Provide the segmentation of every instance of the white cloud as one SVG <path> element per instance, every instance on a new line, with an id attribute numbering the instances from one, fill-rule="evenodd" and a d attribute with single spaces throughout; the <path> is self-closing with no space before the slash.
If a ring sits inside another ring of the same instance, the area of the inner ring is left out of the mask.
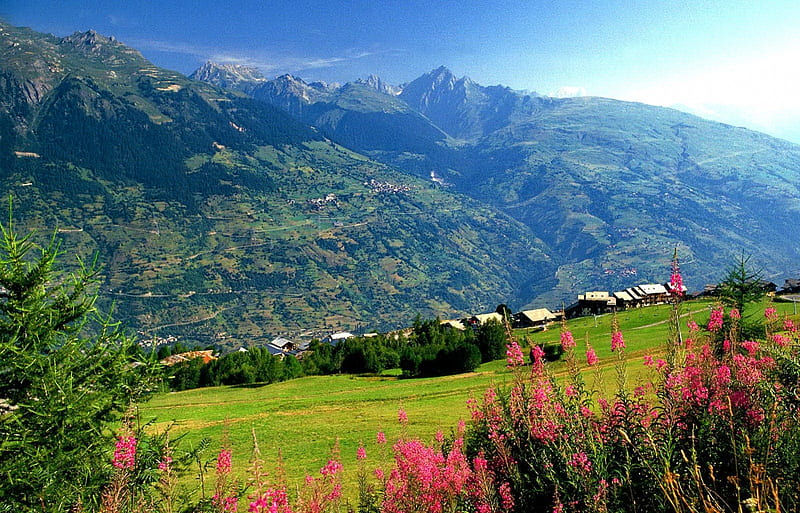
<path id="1" fill-rule="evenodd" d="M 574 97 L 587 96 L 587 92 L 584 87 L 576 86 L 562 86 L 556 90 L 547 94 L 547 96 L 558 98 L 569 98 Z"/>

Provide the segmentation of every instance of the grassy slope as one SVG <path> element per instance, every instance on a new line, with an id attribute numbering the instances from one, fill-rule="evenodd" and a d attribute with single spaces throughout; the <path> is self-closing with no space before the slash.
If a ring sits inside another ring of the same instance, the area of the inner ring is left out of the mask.
<path id="1" fill-rule="evenodd" d="M 482 365 L 475 373 L 427 379 L 403 380 L 392 376 L 370 377 L 342 375 L 309 377 L 267 386 L 209 388 L 159 395 L 143 406 L 142 419 L 157 418 L 156 429 L 164 429 L 174 420 L 173 434 L 186 433 L 183 444 L 192 445 L 205 436 L 214 440 L 208 458 L 215 456 L 215 448 L 226 431 L 233 449 L 236 469 L 244 479 L 252 447 L 251 431 L 255 430 L 263 457 L 274 464 L 279 448 L 284 458 L 286 474 L 291 484 L 299 484 L 305 474 L 315 475 L 327 459 L 334 444 L 338 439 L 348 487 L 354 485 L 357 467 L 355 453 L 360 442 L 366 444 L 371 466 L 381 462 L 381 452 L 375 444 L 375 433 L 384 430 L 390 443 L 403 433 L 429 440 L 438 429 L 448 434 L 461 419 L 470 419 L 466 401 L 469 397 L 480 398 L 486 387 L 507 385 L 514 378 L 503 360 Z M 618 320 L 627 344 L 629 386 L 635 386 L 649 376 L 642 364 L 642 355 L 660 352 L 667 335 L 669 306 L 664 305 L 619 313 Z M 583 318 L 570 321 L 569 326 L 578 344 L 577 353 L 582 364 L 586 340 L 590 342 L 601 359 L 600 372 L 602 387 L 611 392 L 615 386 L 614 361 L 609 350 L 612 315 L 596 318 Z M 684 331 L 689 316 L 701 325 L 707 321 L 710 301 L 691 301 L 682 306 Z M 548 331 L 527 334 L 535 343 L 558 343 L 559 331 L 557 327 Z M 401 407 L 407 411 L 410 423 L 404 433 L 397 421 L 397 411 Z M 781 313 L 792 314 L 792 304 L 774 303 Z M 558 374 L 564 369 L 560 362 L 549 367 Z M 762 306 L 749 308 L 757 316 L 764 310 Z M 387 462 L 391 455 L 389 448 L 384 448 L 383 459 Z M 588 384 L 595 383 L 595 377 L 587 378 Z"/>

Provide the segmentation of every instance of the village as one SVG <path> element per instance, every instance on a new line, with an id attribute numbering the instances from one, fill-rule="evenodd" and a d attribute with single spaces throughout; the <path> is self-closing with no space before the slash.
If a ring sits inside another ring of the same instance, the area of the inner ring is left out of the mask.
<path id="1" fill-rule="evenodd" d="M 463 331 L 469 329 L 476 330 L 492 321 L 502 325 L 508 322 L 509 328 L 518 329 L 547 330 L 552 324 L 564 319 L 608 314 L 616 312 L 668 303 L 672 297 L 669 284 L 651 283 L 638 285 L 614 292 L 602 291 L 588 291 L 577 295 L 576 301 L 561 309 L 535 308 L 512 313 L 505 305 L 499 305 L 494 312 L 482 313 L 458 319 L 439 320 L 441 324 L 453 329 Z M 300 359 L 309 351 L 312 340 L 297 341 L 288 336 L 278 336 L 263 346 L 271 355 L 280 357 L 291 356 Z M 186 351 L 168 356 L 159 361 L 163 364 L 169 366 L 199 358 L 206 363 L 233 352 L 248 352 L 248 347 L 241 347 L 220 351 L 213 349 Z M 794 302 L 800 300 L 800 279 L 787 279 L 780 291 L 775 283 L 759 279 L 758 286 L 765 294 L 778 295 Z M 379 336 L 373 332 L 356 335 L 348 331 L 330 332 L 318 339 L 321 343 L 335 346 L 347 339 L 359 336 L 369 338 Z M 685 286 L 682 293 L 690 298 L 713 297 L 718 293 L 718 285 L 709 284 L 701 291 L 688 294 Z M 393 332 L 397 336 L 410 334 L 410 327 Z M 176 342 L 175 337 L 168 337 L 167 344 Z"/>

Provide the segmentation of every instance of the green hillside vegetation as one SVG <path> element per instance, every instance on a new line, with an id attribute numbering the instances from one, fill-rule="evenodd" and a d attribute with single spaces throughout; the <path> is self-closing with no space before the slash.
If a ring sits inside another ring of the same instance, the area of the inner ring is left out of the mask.
<path id="1" fill-rule="evenodd" d="M 798 256 L 794 220 L 800 211 L 799 146 L 748 130 L 705 120 L 676 110 L 594 97 L 556 99 L 520 92 L 501 86 L 484 87 L 441 67 L 407 84 L 399 96 L 384 94 L 359 84 L 304 99 L 304 109 L 291 113 L 304 122 L 311 123 L 332 139 L 423 179 L 436 179 L 519 220 L 547 245 L 558 268 L 555 286 L 537 299 L 546 303 L 571 302 L 576 290 L 606 290 L 627 287 L 632 274 L 647 282 L 657 279 L 676 244 L 684 257 L 686 279 L 696 287 L 721 278 L 720 266 L 738 252 L 754 255 L 770 277 L 796 272 Z M 284 88 L 279 95 L 258 98 L 279 106 L 296 97 L 296 90 Z M 419 116 L 417 125 L 409 124 L 410 112 Z M 319 111 L 338 113 L 333 117 L 316 116 Z M 387 129 L 393 134 L 389 144 L 383 135 Z"/>
<path id="2" fill-rule="evenodd" d="M 113 303 L 120 319 L 144 341 L 176 336 L 188 344 L 234 346 L 265 343 L 278 333 L 368 327 L 381 330 L 409 324 L 418 311 L 425 317 L 462 315 L 507 297 L 532 297 L 545 289 L 554 270 L 546 248 L 523 226 L 493 209 L 396 171 L 325 139 L 319 132 L 269 105 L 154 67 L 136 51 L 92 31 L 60 39 L 0 24 L 5 79 L 0 104 L 0 168 L 0 183 L 15 199 L 20 229 L 37 229 L 43 239 L 57 226 L 67 252 L 80 255 L 98 254 L 104 264 L 100 303 L 107 308 Z"/>
<path id="3" fill-rule="evenodd" d="M 297 483 L 307 474 L 315 475 L 324 463 L 323 459 L 338 440 L 349 486 L 355 486 L 355 452 L 360 443 L 364 444 L 372 461 L 380 461 L 381 452 L 375 443 L 376 430 L 383 430 L 390 441 L 406 430 L 408 435 L 431 439 L 438 430 L 450 433 L 460 419 L 469 420 L 470 414 L 465 402 L 472 397 L 479 400 L 487 387 L 503 388 L 514 378 L 504 359 L 480 365 L 475 372 L 435 378 L 401 379 L 393 371 L 377 376 L 340 375 L 307 377 L 272 385 L 206 388 L 158 395 L 141 408 L 141 420 L 156 419 L 153 430 L 170 429 L 171 435 L 186 435 L 180 443 L 183 450 L 195 446 L 205 437 L 213 441 L 206 457 L 211 460 L 216 454 L 214 444 L 227 436 L 237 458 L 236 468 L 241 478 L 245 478 L 254 429 L 263 455 L 274 464 L 280 450 L 290 483 Z M 626 341 L 628 384 L 632 388 L 652 377 L 643 364 L 643 355 L 661 355 L 668 333 L 669 304 L 619 312 L 617 319 Z M 613 392 L 615 385 L 613 365 L 616 360 L 610 350 L 612 314 L 571 320 L 566 325 L 577 341 L 576 352 L 582 365 L 587 339 L 600 357 L 600 366 L 584 375 L 588 384 L 603 387 L 603 392 Z M 711 300 L 694 300 L 682 304 L 684 337 L 687 333 L 686 323 L 691 319 L 703 326 L 708 320 Z M 514 333 L 517 338 L 537 344 L 559 344 L 560 332 L 556 323 L 549 330 L 528 333 L 520 329 Z M 791 303 L 773 303 L 779 313 L 795 318 Z M 401 408 L 407 412 L 410 422 L 405 429 L 397 421 L 397 411 Z M 558 376 L 564 375 L 563 362 L 552 362 L 548 368 Z M 749 307 L 756 315 L 762 315 L 767 302 Z M 193 477 L 187 474 L 182 482 L 189 487 Z M 391 456 L 384 453 L 385 462 Z"/>

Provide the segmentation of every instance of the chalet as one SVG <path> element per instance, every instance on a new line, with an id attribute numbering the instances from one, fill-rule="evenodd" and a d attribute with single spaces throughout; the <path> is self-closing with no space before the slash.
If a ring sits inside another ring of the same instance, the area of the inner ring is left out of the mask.
<path id="1" fill-rule="evenodd" d="M 513 315 L 513 324 L 515 328 L 521 328 L 544 327 L 549 323 L 557 320 L 557 316 L 551 312 L 546 308 L 539 308 L 541 309 L 527 310 Z"/>
<path id="2" fill-rule="evenodd" d="M 565 313 L 567 318 L 592 315 L 596 315 L 613 312 L 616 307 L 616 298 L 605 291 L 591 291 L 578 295 L 578 301 L 565 309 Z"/>
<path id="3" fill-rule="evenodd" d="M 272 354 L 277 354 L 272 349 L 276 349 L 281 352 L 287 352 L 291 351 L 295 349 L 295 343 L 285 338 L 281 337 L 277 337 L 268 344 L 268 348 Z"/>
<path id="4" fill-rule="evenodd" d="M 502 324 L 503 322 L 503 317 L 500 313 L 496 312 L 480 314 L 475 315 L 469 319 L 469 323 L 472 324 L 483 325 L 492 320 Z"/>
<path id="5" fill-rule="evenodd" d="M 339 332 L 329 335 L 325 336 L 321 341 L 335 346 L 339 343 L 355 336 L 351 333 L 347 332 Z"/>
<path id="6" fill-rule="evenodd" d="M 654 305 L 667 303 L 669 300 L 669 292 L 665 286 L 661 284 L 644 284 L 634 288 L 641 290 L 644 296 L 644 305 Z"/>
<path id="7" fill-rule="evenodd" d="M 460 331 L 464 331 L 466 329 L 465 324 L 458 320 L 441 320 L 440 323 L 441 326 L 446 327 Z"/>
<path id="8" fill-rule="evenodd" d="M 766 280 L 758 280 L 757 285 L 764 293 L 769 294 L 774 294 L 777 290 L 777 284 Z"/>
<path id="9" fill-rule="evenodd" d="M 639 300 L 634 298 L 634 297 L 630 292 L 626 291 L 618 291 L 613 293 L 613 295 L 616 300 L 617 308 L 623 310 L 639 306 Z"/>
<path id="10" fill-rule="evenodd" d="M 800 293 L 800 279 L 785 279 L 785 282 L 781 292 L 785 294 L 795 294 Z"/>

